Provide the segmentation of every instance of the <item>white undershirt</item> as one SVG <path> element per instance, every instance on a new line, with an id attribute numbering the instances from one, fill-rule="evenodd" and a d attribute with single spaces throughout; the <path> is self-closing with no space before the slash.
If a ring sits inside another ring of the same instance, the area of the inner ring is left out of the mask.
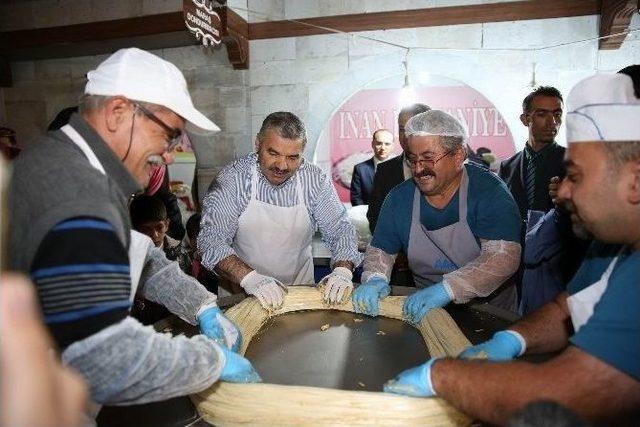
<path id="1" fill-rule="evenodd" d="M 404 154 L 402 154 L 403 160 L 402 162 L 403 166 L 403 175 L 405 180 L 406 180 L 413 177 L 412 172 L 411 170 L 404 159 Z"/>

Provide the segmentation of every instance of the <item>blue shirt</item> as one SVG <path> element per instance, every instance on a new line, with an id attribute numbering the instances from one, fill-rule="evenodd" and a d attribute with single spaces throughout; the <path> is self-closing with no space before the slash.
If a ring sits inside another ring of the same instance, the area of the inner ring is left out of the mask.
<path id="1" fill-rule="evenodd" d="M 570 342 L 584 351 L 640 381 L 640 304 L 640 251 L 632 251 L 627 249 L 621 255 L 610 277 L 607 288 L 600 300 L 595 306 L 593 316 L 570 338 Z M 572 295 L 598 281 L 620 249 L 620 245 L 607 245 L 594 241 L 577 273 L 567 287 L 568 294 Z"/>
<path id="2" fill-rule="evenodd" d="M 467 221 L 476 239 L 513 241 L 521 242 L 521 220 L 518 207 L 505 184 L 496 175 L 485 169 L 472 164 L 465 164 L 469 180 Z M 390 254 L 396 254 L 401 250 L 406 253 L 408 246 L 414 193 L 416 186 L 412 178 L 395 187 L 387 196 L 382 207 L 371 245 Z M 437 209 L 428 204 L 424 197 L 420 197 L 420 220 L 427 230 L 436 230 L 459 221 L 459 191 L 443 209 Z"/>
<path id="3" fill-rule="evenodd" d="M 204 199 L 200 233 L 198 237 L 198 248 L 202 254 L 202 264 L 212 270 L 222 259 L 235 254 L 232 246 L 238 226 L 238 219 L 248 205 L 251 195 L 251 185 L 252 173 L 256 168 L 259 172 L 256 193 L 257 200 L 277 206 L 293 206 L 298 203 L 296 180 L 301 179 L 304 200 L 313 228 L 321 232 L 323 241 L 330 249 L 333 261 L 351 261 L 356 267 L 361 263 L 362 257 L 357 248 L 357 235 L 354 227 L 349 221 L 345 207 L 340 201 L 331 181 L 319 167 L 303 160 L 300 166 L 293 176 L 278 186 L 272 185 L 259 170 L 257 154 L 253 153 L 242 157 L 223 168 Z"/>

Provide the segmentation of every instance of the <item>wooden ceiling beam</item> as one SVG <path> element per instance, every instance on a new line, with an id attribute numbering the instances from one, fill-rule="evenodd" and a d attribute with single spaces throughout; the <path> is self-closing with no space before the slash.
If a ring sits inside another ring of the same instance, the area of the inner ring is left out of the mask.
<path id="1" fill-rule="evenodd" d="M 250 40 L 325 34 L 329 34 L 334 32 L 323 28 L 331 28 L 344 32 L 348 32 L 410 28 L 524 20 L 595 15 L 600 12 L 599 0 L 535 0 L 533 1 L 520 1 L 474 5 L 429 8 L 423 9 L 356 14 L 300 19 L 298 23 L 285 20 L 253 23 L 249 24 L 249 36 Z"/>
<path id="2" fill-rule="evenodd" d="M 600 37 L 608 37 L 599 40 L 599 48 L 603 50 L 614 50 L 620 48 L 626 37 L 626 31 L 628 30 L 633 14 L 638 12 L 638 0 L 604 0 L 601 2 L 600 19 Z"/>
<path id="3" fill-rule="evenodd" d="M 131 18 L 87 23 L 64 26 L 12 31 L 0 33 L 0 54 L 15 59 L 31 59 L 91 55 L 110 52 L 119 47 L 131 46 L 132 42 L 142 40 L 145 48 L 156 48 L 171 47 L 173 37 L 166 37 L 167 34 L 180 34 L 185 37 L 178 37 L 175 43 L 181 46 L 198 43 L 187 31 L 182 16 L 182 11 Z"/>
<path id="4" fill-rule="evenodd" d="M 332 33 L 331 28 L 346 32 L 452 25 L 582 16 L 602 14 L 600 35 L 610 35 L 627 29 L 632 15 L 638 9 L 638 0 L 530 0 L 474 5 L 430 8 L 404 11 L 395 11 L 319 17 L 299 20 L 315 27 L 288 21 L 277 21 L 248 23 L 229 8 L 226 29 L 223 34 L 231 64 L 237 69 L 248 68 L 248 40 Z M 0 56 L 4 57 L 5 61 L 91 55 L 113 52 L 119 48 L 135 45 L 145 49 L 157 49 L 198 44 L 185 28 L 181 11 L 162 14 L 65 26 L 4 32 L 0 33 Z M 613 49 L 619 47 L 625 36 L 604 39 L 599 46 L 603 49 Z"/>
<path id="5" fill-rule="evenodd" d="M 219 12 L 222 22 L 221 37 L 222 35 L 222 42 L 226 45 L 228 58 L 234 69 L 249 69 L 249 25 L 244 19 L 229 8 L 219 8 L 225 10 L 223 13 L 221 9 Z"/>
<path id="6" fill-rule="evenodd" d="M 200 44 L 186 29 L 182 11 L 139 17 L 28 30 L 20 30 L 0 33 L 0 55 L 11 60 L 38 59 L 92 55 L 109 53 L 121 48 L 135 46 L 145 49 L 159 49 Z M 248 23 L 231 9 L 223 7 L 216 9 L 223 21 L 222 40 L 226 45 L 230 62 L 236 69 L 248 69 Z"/>

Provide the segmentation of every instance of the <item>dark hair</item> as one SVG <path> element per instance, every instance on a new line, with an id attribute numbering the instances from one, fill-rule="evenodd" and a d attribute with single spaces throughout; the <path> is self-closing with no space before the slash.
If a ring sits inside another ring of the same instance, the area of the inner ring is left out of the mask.
<path id="1" fill-rule="evenodd" d="M 265 118 L 257 135 L 258 141 L 261 142 L 268 130 L 273 129 L 283 138 L 293 140 L 301 140 L 303 148 L 306 145 L 307 139 L 305 126 L 301 120 L 294 114 L 290 112 L 275 112 L 270 114 Z"/>
<path id="2" fill-rule="evenodd" d="M 416 103 L 405 107 L 401 109 L 399 115 L 405 114 L 409 113 L 412 117 L 418 114 L 420 114 L 428 111 L 432 109 L 431 108 L 425 104 L 420 103 Z"/>
<path id="3" fill-rule="evenodd" d="M 622 165 L 630 161 L 634 161 L 640 158 L 640 141 L 608 141 L 603 143 L 603 145 L 607 151 L 609 158 L 613 163 L 612 171 L 618 171 Z"/>
<path id="4" fill-rule="evenodd" d="M 638 98 L 640 98 L 640 65 L 630 65 L 618 71 L 618 73 L 625 74 L 632 78 L 635 95 Z"/>
<path id="5" fill-rule="evenodd" d="M 187 235 L 192 242 L 195 239 L 199 233 L 200 228 L 201 214 L 199 213 L 195 213 L 191 215 L 187 221 L 185 226 Z"/>
<path id="6" fill-rule="evenodd" d="M 535 97 L 540 96 L 554 97 L 559 99 L 563 103 L 563 97 L 559 90 L 554 87 L 548 86 L 539 86 L 525 97 L 522 103 L 522 109 L 525 114 L 530 112 L 533 100 Z"/>
<path id="7" fill-rule="evenodd" d="M 134 198 L 130 205 L 130 212 L 132 227 L 135 229 L 148 222 L 164 220 L 168 218 L 166 207 L 160 198 L 156 196 L 145 195 L 141 195 Z"/>

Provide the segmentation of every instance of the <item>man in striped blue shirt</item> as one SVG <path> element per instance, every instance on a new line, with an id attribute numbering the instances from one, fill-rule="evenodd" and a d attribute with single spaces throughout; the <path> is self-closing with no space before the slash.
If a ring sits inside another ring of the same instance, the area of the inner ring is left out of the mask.
<path id="1" fill-rule="evenodd" d="M 352 287 L 352 270 L 361 263 L 361 256 L 358 252 L 356 232 L 328 177 L 317 167 L 301 157 L 307 140 L 305 126 L 298 117 L 289 112 L 275 112 L 266 117 L 256 138 L 256 151 L 233 162 L 222 170 L 205 198 L 198 246 L 201 250 L 203 264 L 232 282 L 240 285 L 248 294 L 256 296 L 265 308 L 278 307 L 282 304 L 286 285 L 314 284 L 313 261 L 311 247 L 313 234 L 319 229 L 332 254 L 332 272 L 320 282 L 325 285 L 324 298 L 328 303 L 341 303 Z"/>

